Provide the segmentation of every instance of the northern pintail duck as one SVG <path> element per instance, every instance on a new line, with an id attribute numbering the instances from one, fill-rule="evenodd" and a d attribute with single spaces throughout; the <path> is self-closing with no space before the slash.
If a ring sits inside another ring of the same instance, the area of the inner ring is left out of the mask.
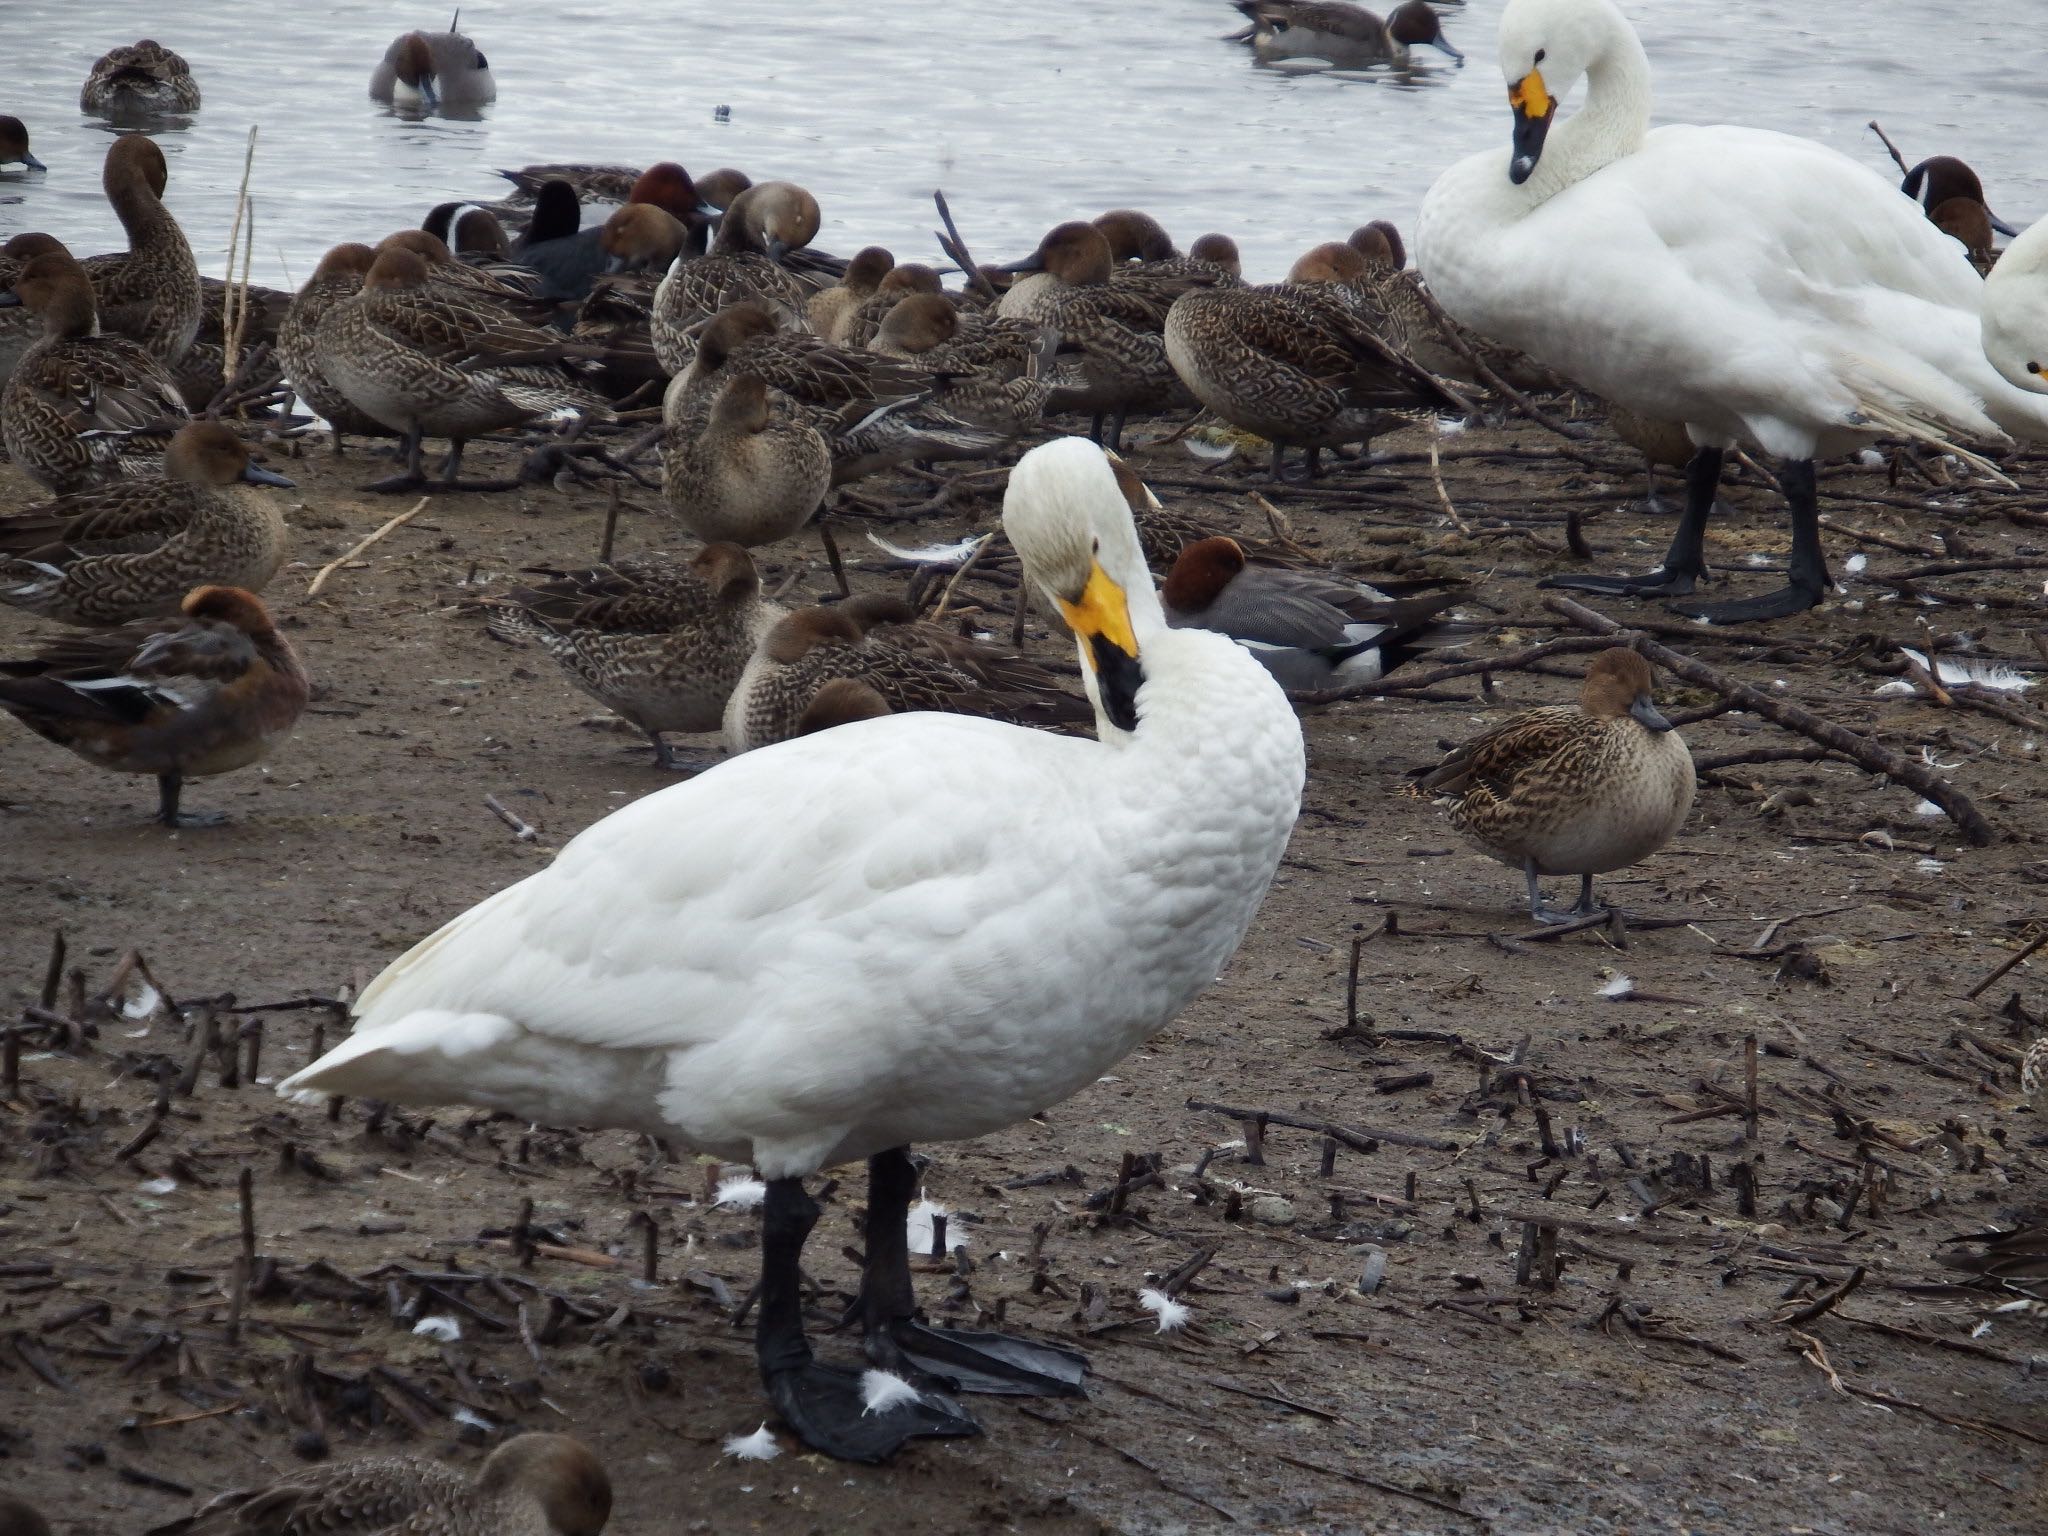
<path id="1" fill-rule="evenodd" d="M 31 151 L 28 129 L 20 118 L 9 115 L 0 115 L 0 167 L 18 166 L 27 171 L 45 172 L 47 168 Z"/>
<path id="2" fill-rule="evenodd" d="M 354 406 L 325 373 L 317 334 L 323 319 L 336 302 L 358 295 L 377 254 L 373 247 L 351 242 L 329 250 L 291 302 L 277 336 L 276 355 L 285 377 L 303 404 L 330 424 L 333 452 L 341 454 L 344 434 L 363 436 L 390 436 L 394 430 Z"/>
<path id="3" fill-rule="evenodd" d="M 1384 19 L 1362 7 L 1337 0 L 1235 0 L 1238 9 L 1251 21 L 1248 40 L 1262 63 L 1313 57 L 1342 68 L 1387 63 L 1409 65 L 1413 46 L 1432 46 L 1462 63 L 1464 57 L 1444 38 L 1439 18 L 1425 0 L 1407 0 Z"/>
<path id="4" fill-rule="evenodd" d="M 987 430 L 962 421 L 930 402 L 934 374 L 921 365 L 832 345 L 812 335 L 778 329 L 775 317 L 762 306 L 748 303 L 727 307 L 703 329 L 691 363 L 672 380 L 664 400 L 664 421 L 671 441 L 686 441 L 709 412 L 716 392 L 735 375 L 753 374 L 768 384 L 795 417 L 815 428 L 832 452 L 832 484 L 841 484 L 902 462 L 983 456 L 1001 441 Z"/>
<path id="5" fill-rule="evenodd" d="M 861 248 L 851 259 L 840 281 L 811 295 L 806 306 L 806 316 L 810 329 L 823 339 L 836 345 L 847 345 L 845 331 L 861 307 L 876 294 L 896 265 L 894 254 L 879 245 Z"/>
<path id="6" fill-rule="evenodd" d="M 1058 335 L 1021 321 L 986 316 L 964 317 L 950 297 L 943 294 L 912 294 L 896 302 L 868 347 L 871 352 L 916 363 L 932 372 L 931 403 L 968 423 L 1013 436 L 1037 426 L 1060 378 L 1053 365 Z"/>
<path id="7" fill-rule="evenodd" d="M 1937 213 L 1947 204 L 1958 201 L 1975 205 L 1984 210 L 1985 220 L 1996 233 L 2012 238 L 2020 232 L 1990 212 L 1981 180 L 1973 168 L 1957 157 L 1943 155 L 1928 158 L 1911 168 L 1902 179 L 1901 191 L 1921 204 L 1931 221 L 1940 223 Z"/>
<path id="8" fill-rule="evenodd" d="M 933 711 L 980 716 L 1055 729 L 1079 729 L 1092 720 L 1092 709 L 1044 668 L 1016 654 L 973 643 L 935 626 L 917 623 L 910 605 L 894 597 L 866 593 L 834 606 L 801 609 L 781 619 L 767 634 L 733 691 L 724 712 L 727 749 L 740 754 L 855 719 L 909 711 Z M 837 684 L 822 702 L 819 692 Z"/>
<path id="9" fill-rule="evenodd" d="M 496 98 L 495 80 L 486 57 L 467 36 L 451 31 L 434 33 L 413 30 L 394 39 L 372 73 L 369 96 L 403 110 L 471 117 Z"/>
<path id="10" fill-rule="evenodd" d="M 1253 564 L 1235 539 L 1217 536 L 1184 546 L 1160 592 L 1168 625 L 1209 629 L 1236 639 L 1289 690 L 1313 690 L 1379 678 L 1422 652 L 1463 643 L 1475 632 L 1439 617 L 1464 595 L 1455 591 L 1397 598 L 1364 583 L 1344 581 L 1313 571 Z"/>
<path id="11" fill-rule="evenodd" d="M 1222 418 L 1273 443 L 1271 475 L 1281 479 L 1285 448 L 1293 446 L 1306 450 L 1308 476 L 1316 476 L 1321 449 L 1363 442 L 1398 422 L 1397 410 L 1467 409 L 1457 394 L 1378 337 L 1349 280 L 1364 273 L 1363 259 L 1346 245 L 1332 244 L 1308 253 L 1282 284 L 1191 293 L 1175 301 L 1165 326 L 1165 347 L 1173 368 L 1193 395 Z"/>
<path id="12" fill-rule="evenodd" d="M 581 1442 L 564 1434 L 528 1433 L 506 1440 L 485 1459 L 473 1481 L 452 1468 L 416 1457 L 376 1456 L 297 1470 L 264 1487 L 220 1494 L 192 1515 L 153 1529 L 147 1536 L 381 1536 L 597 1536 L 610 1519 L 612 1488 L 602 1462 Z"/>
<path id="13" fill-rule="evenodd" d="M 96 60 L 81 91 L 80 111 L 111 117 L 180 114 L 197 111 L 202 96 L 184 57 L 154 41 L 146 38 L 134 44 L 114 48 Z"/>
<path id="14" fill-rule="evenodd" d="M 495 264 L 481 265 L 459 261 L 443 240 L 424 229 L 404 229 L 387 236 L 374 248 L 379 252 L 398 247 L 415 253 L 427 264 L 430 286 L 462 301 L 494 305 L 537 324 L 556 314 L 555 301 L 535 294 L 530 284 L 502 276 Z M 515 277 L 524 275 L 520 269 L 515 269 Z"/>
<path id="15" fill-rule="evenodd" d="M 1080 1395 L 1086 1361 L 1060 1346 L 920 1326 L 902 1232 L 917 1185 L 912 1143 L 978 1137 L 1018 1124 L 1096 1082 L 1213 982 L 1255 917 L 1297 817 L 1305 764 L 1298 720 L 1270 676 L 1223 637 L 1166 627 L 1101 450 L 1067 439 L 1032 450 L 1011 473 L 1002 521 L 1036 601 L 1065 615 L 1087 674 L 1101 741 L 1019 729 L 998 721 L 919 712 L 868 720 L 749 754 L 630 804 L 584 832 L 543 869 L 471 910 L 399 959 L 358 997 L 353 1035 L 278 1087 L 300 1103 L 342 1094 L 413 1103 L 466 1103 L 553 1125 L 621 1126 L 757 1169 L 765 1187 L 756 1352 L 766 1392 L 793 1434 L 815 1450 L 852 1461 L 883 1461 L 915 1437 L 971 1435 L 978 1427 L 935 1375 L 990 1391 Z M 803 1184 L 823 1167 L 868 1159 L 861 1321 L 869 1362 L 912 1378 L 880 1383 L 816 1357 L 805 1335 L 801 1251 L 822 1210 Z"/>
<path id="16" fill-rule="evenodd" d="M 103 169 L 103 189 L 129 238 L 129 251 L 86 257 L 81 263 L 93 283 L 99 321 L 105 329 L 137 340 L 168 368 L 176 369 L 193 343 L 202 323 L 203 301 L 198 266 L 183 231 L 161 199 L 167 183 L 167 162 L 154 140 L 143 134 L 124 134 L 109 145 Z"/>
<path id="17" fill-rule="evenodd" d="M 193 422 L 179 429 L 165 449 L 163 477 L 131 477 L 0 517 L 0 603 L 80 625 L 109 625 L 176 612 L 184 595 L 204 584 L 262 590 L 284 561 L 287 531 L 275 499 L 243 490 L 244 484 L 291 488 L 293 482 L 253 462 L 243 441 L 220 423 Z"/>
<path id="18" fill-rule="evenodd" d="M 1092 221 L 1108 242 L 1116 268 L 1113 276 L 1126 280 L 1138 276 L 1162 278 L 1190 277 L 1223 286 L 1241 277 L 1241 262 L 1237 244 L 1227 236 L 1213 233 L 1200 236 L 1184 255 L 1156 219 L 1140 210 L 1115 209 Z"/>
<path id="19" fill-rule="evenodd" d="M 809 192 L 787 181 L 753 184 L 741 193 L 719 222 L 718 233 L 706 256 L 674 265 L 656 291 L 650 326 L 656 354 L 671 374 L 682 374 L 695 354 L 696 333 L 705 321 L 733 304 L 760 305 L 782 326 L 800 330 L 811 289 L 780 263 L 786 253 L 808 244 L 820 228 L 820 208 Z"/>
<path id="20" fill-rule="evenodd" d="M 559 575 L 539 585 L 514 589 L 492 604 L 488 627 L 501 640 L 540 645 L 578 687 L 645 733 L 653 745 L 658 769 L 677 766 L 663 732 L 702 733 L 720 730 L 727 700 L 759 643 L 786 610 L 763 597 L 756 568 L 745 549 L 734 543 L 712 543 L 685 564 L 636 559 Z"/>
<path id="21" fill-rule="evenodd" d="M 39 317 L 26 307 L 18 304 L 0 309 L 0 386 L 4 386 L 20 359 L 41 335 L 42 327 Z M 13 236 L 0 247 L 0 295 L 9 294 L 24 265 L 36 256 L 53 251 L 69 255 L 62 243 L 42 232 L 27 232 Z"/>
<path id="22" fill-rule="evenodd" d="M 1134 262 L 1146 263 L 1174 258 L 1181 255 L 1165 228 L 1151 215 L 1136 209 L 1112 209 L 1091 222 L 1110 244 L 1112 260 L 1117 263 Z"/>
<path id="23" fill-rule="evenodd" d="M 544 288 L 539 272 L 512 259 L 512 240 L 494 210 L 472 203 L 445 202 L 433 206 L 423 218 L 419 228 L 443 243 L 456 261 L 483 271 L 507 286 L 532 297 L 540 297 Z"/>
<path id="24" fill-rule="evenodd" d="M 308 675 L 258 597 L 240 589 L 208 585 L 185 597 L 180 616 L 56 639 L 30 660 L 0 663 L 0 706 L 37 734 L 96 765 L 116 772 L 154 775 L 159 785 L 159 820 L 169 826 L 214 824 L 223 817 L 179 814 L 183 780 L 228 772 L 259 762 L 295 724 L 310 698 Z"/>
<path id="25" fill-rule="evenodd" d="M 1666 845 L 1683 824 L 1694 797 L 1695 769 L 1686 744 L 1652 700 L 1652 668 L 1637 652 L 1619 648 L 1600 653 L 1588 668 L 1577 704 L 1525 710 L 1462 746 L 1420 781 L 1420 789 L 1441 795 L 1455 828 L 1486 855 L 1524 872 L 1531 917 L 1546 922 L 1600 911 L 1592 896 L 1592 876 L 1631 866 Z M 1539 879 L 1567 875 L 1580 876 L 1579 901 L 1570 914 L 1559 914 L 1543 907 Z"/>
<path id="26" fill-rule="evenodd" d="M 421 447 L 425 436 L 450 438 L 450 451 L 442 469 L 442 486 L 454 486 L 466 440 L 561 409 L 604 410 L 562 365 L 530 360 L 560 345 L 560 333 L 536 328 L 494 303 L 438 284 L 426 260 L 407 245 L 389 245 L 377 255 L 356 295 L 335 300 L 321 320 L 314 338 L 320 372 L 358 409 L 407 437 L 407 473 L 384 489 L 422 486 Z"/>
<path id="27" fill-rule="evenodd" d="M 865 347 L 871 343 L 890 312 L 902 298 L 915 294 L 939 294 L 944 292 L 942 279 L 935 269 L 923 263 L 900 263 L 891 269 L 877 287 L 876 292 L 841 320 L 836 344 L 847 347 Z"/>
<path id="28" fill-rule="evenodd" d="M 1984 286 L 1960 248 L 1879 175 L 1814 140 L 1742 126 L 1666 124 L 1649 131 L 1655 103 L 1648 57 L 1628 18 L 1609 0 L 1507 0 L 1499 25 L 1499 61 L 1509 88 L 1509 145 L 1465 158 L 1439 175 L 1423 202 L 1417 255 L 1433 296 L 1457 319 L 1561 371 L 1581 387 L 1654 417 L 1683 421 L 1701 447 L 1688 471 L 1688 502 L 1661 566 L 1644 575 L 1548 577 L 1547 583 L 1611 595 L 1689 597 L 1706 575 L 1704 540 L 1721 462 L 1739 444 L 1776 457 L 1793 536 L 1785 586 L 1749 601 L 1676 604 L 1676 611 L 1720 623 L 1760 622 L 1802 612 L 1821 603 L 1832 586 L 1821 541 L 1816 462 L 1890 435 L 1967 453 L 1960 440 L 2008 435 L 2048 441 L 2048 400 L 2014 388 L 1987 363 L 1977 332 Z M 1580 108 L 1561 122 L 1557 107 L 1585 83 Z"/>
<path id="29" fill-rule="evenodd" d="M 721 382 L 701 414 L 678 398 L 673 384 L 664 409 L 663 491 L 665 500 L 686 528 L 705 541 L 757 547 L 792 535 L 811 519 L 834 481 L 831 444 L 812 421 L 825 415 L 807 410 L 774 390 L 755 372 L 739 372 Z"/>
<path id="30" fill-rule="evenodd" d="M 0 295 L 0 305 L 22 304 L 41 321 L 41 335 L 20 357 L 0 394 L 0 434 L 13 461 L 55 493 L 67 494 L 128 475 L 160 472 L 164 442 L 190 416 L 174 377 L 141 346 L 125 337 L 100 334 L 90 281 L 78 263 L 60 249 L 32 258 L 17 276 L 12 291 Z"/>
<path id="31" fill-rule="evenodd" d="M 1156 409 L 1173 399 L 1178 385 L 1167 357 L 1163 334 L 1167 312 L 1180 294 L 1216 283 L 1215 275 L 1143 276 L 1117 273 L 1107 238 L 1091 223 L 1072 221 L 1050 230 L 1031 256 L 1008 267 L 1022 275 L 1002 297 L 996 314 L 1058 331 L 1064 345 L 1077 351 L 1082 388 L 1055 397 L 1053 410 L 1084 410 L 1096 417 L 1090 433 L 1112 449 L 1119 444 L 1124 421 L 1132 409 Z"/>
<path id="32" fill-rule="evenodd" d="M 1365 273 L 1352 281 L 1363 291 L 1376 318 L 1375 330 L 1395 348 L 1438 377 L 1465 383 L 1480 383 L 1480 376 L 1458 343 L 1509 383 L 1523 389 L 1559 389 L 1568 387 L 1565 381 L 1521 352 L 1492 341 L 1433 309 L 1426 300 L 1420 275 L 1407 267 L 1407 252 L 1398 227 L 1379 218 L 1353 230 L 1345 242 L 1365 260 Z"/>

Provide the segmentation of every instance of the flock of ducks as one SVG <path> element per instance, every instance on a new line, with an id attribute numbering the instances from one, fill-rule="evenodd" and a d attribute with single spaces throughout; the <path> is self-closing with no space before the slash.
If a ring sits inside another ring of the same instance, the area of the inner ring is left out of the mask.
<path id="1" fill-rule="evenodd" d="M 1610 0 L 1510 0 L 1500 27 L 1513 142 L 1448 169 L 1424 203 L 1416 273 L 1390 224 L 1309 249 L 1280 284 L 1247 285 L 1232 241 L 1208 234 L 1185 251 L 1136 209 L 1058 224 L 1022 260 L 946 275 L 873 246 L 844 261 L 816 249 L 820 205 L 797 184 L 679 167 L 530 166 L 499 206 L 443 204 L 418 228 L 332 248 L 299 293 L 256 306 L 283 378 L 334 435 L 398 439 L 405 487 L 454 487 L 470 439 L 568 412 L 602 419 L 631 388 L 661 389 L 664 500 L 699 552 L 554 572 L 483 604 L 493 636 L 539 647 L 676 765 L 665 734 L 723 732 L 730 759 L 623 808 L 393 962 L 359 997 L 353 1036 L 280 1085 L 286 1096 L 472 1105 L 542 1122 L 631 1128 L 758 1169 L 767 1186 L 756 1350 L 768 1395 L 796 1437 L 831 1456 L 876 1462 L 913 1438 L 977 1433 L 962 1391 L 1080 1393 L 1086 1362 L 1054 1346 L 919 1324 L 903 1240 L 914 1144 L 999 1131 L 1085 1087 L 1174 1017 L 1227 963 L 1261 903 L 1299 810 L 1306 761 L 1289 691 L 1338 686 L 1474 633 L 1451 614 L 1461 592 L 1380 590 L 1273 558 L 1164 509 L 1113 451 L 1131 415 L 1196 404 L 1318 467 L 1410 415 L 1466 410 L 1464 356 L 1559 372 L 1604 394 L 1687 467 L 1687 505 L 1665 565 L 1649 578 L 1557 584 L 1679 596 L 1692 590 L 1722 454 L 1741 443 L 1779 456 L 1796 539 L 1786 593 L 1693 610 L 1746 620 L 1794 614 L 1824 594 L 1812 461 L 1872 440 L 2048 435 L 2048 223 L 1989 261 L 1991 216 L 1966 166 L 1926 162 L 1902 194 L 1818 144 L 1739 128 L 1648 128 L 1647 61 Z M 305 708 L 308 674 L 256 595 L 287 556 L 284 523 L 260 487 L 290 485 L 202 412 L 225 364 L 193 366 L 218 309 L 167 206 L 163 155 L 137 133 L 112 142 L 103 182 L 130 249 L 81 261 L 44 233 L 0 246 L 0 291 L 35 327 L 0 332 L 0 424 L 10 456 L 54 498 L 0 520 L 0 600 L 83 631 L 0 669 L 0 708 L 92 763 L 158 778 L 162 820 L 183 826 L 182 781 L 256 762 Z M 1474 846 L 1522 874 L 1537 921 L 1592 915 L 1592 880 L 1662 848 L 1691 808 L 1694 765 L 1633 650 L 1596 657 L 1577 702 L 1522 713 L 1465 745 L 1420 781 Z M 1076 641 L 1070 670 L 944 629 L 880 593 L 790 611 L 764 593 L 752 552 L 810 527 L 833 489 L 903 462 L 1012 458 L 1002 523 L 1030 594 Z M 406 1529 L 598 1531 L 610 1490 L 576 1441 L 528 1435 L 499 1448 L 475 1488 L 407 1473 L 403 1497 L 471 1510 L 470 1521 Z M 854 1158 L 869 1163 L 862 1371 L 819 1362 L 805 1334 L 798 1262 L 818 1209 L 803 1179 Z M 1242 0 L 1259 55 L 1393 59 L 1442 35 L 1424 5 L 1382 21 L 1344 5 Z M 481 105 L 496 93 L 485 57 L 454 29 L 398 38 L 372 76 L 372 94 L 429 111 Z M 83 94 L 88 111 L 192 112 L 200 99 L 182 58 L 148 41 L 103 57 Z M 250 1512 L 367 1501 L 378 1471 L 358 1489 L 305 1474 L 176 1528 L 250 1530 Z M 1051 413 L 1088 414 L 1094 430 L 1019 451 Z M 37 170 L 19 123 L 0 118 L 0 154 Z M 1577 906 L 1546 908 L 1539 881 L 1575 875 Z M 437 482 L 422 467 L 428 437 L 449 443 Z M 894 834 L 904 804 L 924 811 L 915 841 Z M 1557 104 L 1585 79 L 1585 106 L 1560 121 Z M 1439 327 L 1423 286 L 1464 330 Z"/>

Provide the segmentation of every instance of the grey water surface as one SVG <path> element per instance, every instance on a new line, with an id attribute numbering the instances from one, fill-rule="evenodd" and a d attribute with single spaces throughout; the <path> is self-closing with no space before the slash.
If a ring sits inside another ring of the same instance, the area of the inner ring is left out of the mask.
<path id="1" fill-rule="evenodd" d="M 1053 222 L 1127 205 L 1152 211 L 1183 246 L 1208 229 L 1233 234 L 1255 279 L 1277 277 L 1300 250 L 1378 216 L 1409 226 L 1434 175 L 1470 151 L 1506 142 L 1510 120 L 1492 43 L 1502 0 L 1442 6 L 1446 32 L 1468 63 L 1423 49 L 1411 71 L 1259 68 L 1244 45 L 1222 40 L 1241 20 L 1226 0 L 899 0 L 862 7 L 824 0 L 503 0 L 464 5 L 461 22 L 492 63 L 500 96 L 479 121 L 405 120 L 367 99 L 368 74 L 395 34 L 447 25 L 443 6 L 360 0 L 0 0 L 0 111 L 24 118 L 47 175 L 0 175 L 0 235 L 43 228 L 85 255 L 124 244 L 98 183 L 110 126 L 78 113 L 78 91 L 93 58 L 148 34 L 186 55 L 205 95 L 193 118 L 153 129 L 170 159 L 169 199 L 207 272 L 222 273 L 250 125 L 260 127 L 252 179 L 255 279 L 279 287 L 301 282 L 327 246 L 415 224 L 433 202 L 501 196 L 495 169 L 548 160 L 729 166 L 810 186 L 825 210 L 819 245 L 842 252 L 881 242 L 903 259 L 937 260 L 931 192 L 943 187 L 978 260 L 1016 258 Z M 1909 159 L 1953 152 L 1977 166 L 1995 212 L 2020 227 L 2048 208 L 2048 157 L 2041 154 L 2039 40 L 2048 0 L 1933 7 L 1897 0 L 1627 0 L 1655 67 L 1659 121 L 1737 122 L 1812 136 L 1895 176 L 1867 121 L 1878 118 Z"/>

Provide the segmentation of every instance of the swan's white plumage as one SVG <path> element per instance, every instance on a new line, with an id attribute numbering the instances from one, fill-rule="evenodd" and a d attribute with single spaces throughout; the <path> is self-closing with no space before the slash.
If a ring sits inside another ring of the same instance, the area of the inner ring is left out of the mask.
<path id="1" fill-rule="evenodd" d="M 1511 0 L 1501 18 L 1501 65 L 1511 87 L 1534 68 L 1557 99 L 1589 79 L 1581 111 L 1555 123 L 1529 181 L 1513 185 L 1506 148 L 1468 157 L 1440 176 L 1422 206 L 1417 259 L 1434 293 L 1455 318 L 1645 415 L 1680 420 L 1702 444 L 1748 443 L 1796 460 L 1847 451 L 1883 430 L 1970 436 L 2048 435 L 2048 403 L 2015 388 L 1988 363 L 1978 335 L 1983 288 L 1958 243 L 1930 224 L 1918 206 L 1873 172 L 1813 140 L 1740 127 L 1669 126 L 1649 132 L 1649 65 L 1628 22 L 1608 0 Z"/>
<path id="2" fill-rule="evenodd" d="M 1982 337 L 1985 352 L 2002 376 L 2018 387 L 2037 394 L 2048 393 L 2048 219 L 2042 219 L 2010 243 L 1984 282 Z"/>
<path id="3" fill-rule="evenodd" d="M 390 965 L 362 995 L 352 1038 L 279 1086 L 288 1095 L 339 1093 L 415 1103 L 465 1102 L 549 1123 L 612 1125 L 669 1136 L 775 1179 L 911 1142 L 972 1137 L 1011 1124 L 1079 1090 L 1170 1019 L 1229 959 L 1264 895 L 1298 809 L 1304 757 L 1297 719 L 1266 671 L 1223 636 L 1166 628 L 1126 507 L 1099 449 L 1065 439 L 1028 454 L 1013 473 L 1005 522 L 1034 579 L 1079 590 L 1091 553 L 1126 591 L 1143 669 L 1135 733 L 1100 722 L 1104 741 L 1077 740 L 970 717 L 917 713 L 867 720 L 751 753 L 625 807 L 573 839 L 550 867 L 480 903 Z"/>

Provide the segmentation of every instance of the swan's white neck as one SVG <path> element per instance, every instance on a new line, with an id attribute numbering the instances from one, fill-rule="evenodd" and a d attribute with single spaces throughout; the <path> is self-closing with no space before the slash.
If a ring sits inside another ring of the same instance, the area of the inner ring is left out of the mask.
<path id="1" fill-rule="evenodd" d="M 1553 126 L 1537 166 L 1524 187 L 1532 203 L 1540 203 L 1613 162 L 1640 150 L 1647 132 L 1652 98 L 1649 62 L 1636 34 L 1617 13 L 1601 11 L 1609 19 L 1602 45 L 1589 65 L 1585 101 L 1576 113 Z"/>

